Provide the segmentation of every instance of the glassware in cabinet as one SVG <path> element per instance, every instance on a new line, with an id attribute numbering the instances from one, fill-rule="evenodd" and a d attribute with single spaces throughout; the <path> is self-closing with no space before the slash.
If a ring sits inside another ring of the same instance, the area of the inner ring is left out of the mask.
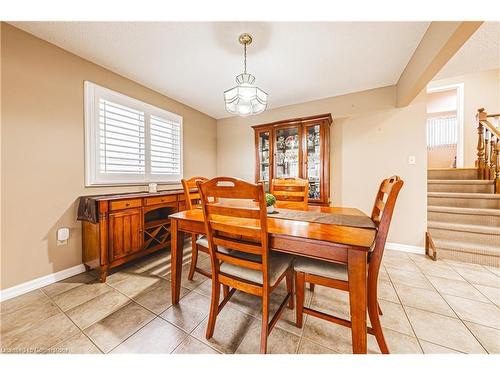
<path id="1" fill-rule="evenodd" d="M 317 124 L 306 127 L 306 149 L 307 177 L 309 181 L 309 199 L 321 199 L 321 158 L 320 125 Z"/>
<path id="2" fill-rule="evenodd" d="M 300 148 L 299 135 L 299 127 L 289 127 L 287 128 L 277 129 L 275 132 L 275 145 L 276 149 L 275 154 L 275 178 L 299 177 L 299 152 Z"/>

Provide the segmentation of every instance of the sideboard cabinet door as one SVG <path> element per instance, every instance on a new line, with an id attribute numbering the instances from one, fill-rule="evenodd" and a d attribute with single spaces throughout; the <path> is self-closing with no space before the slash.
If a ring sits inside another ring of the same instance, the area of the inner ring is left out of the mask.
<path id="1" fill-rule="evenodd" d="M 109 214 L 109 253 L 110 261 L 114 261 L 118 259 L 142 250 L 143 244 L 143 222 L 142 209 L 134 209 L 128 210 L 119 211 Z"/>

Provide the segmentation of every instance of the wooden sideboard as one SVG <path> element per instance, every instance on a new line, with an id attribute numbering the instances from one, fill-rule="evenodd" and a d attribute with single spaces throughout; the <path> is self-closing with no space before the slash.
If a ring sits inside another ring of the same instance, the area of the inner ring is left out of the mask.
<path id="1" fill-rule="evenodd" d="M 172 190 L 155 193 L 135 193 L 79 198 L 88 200 L 88 204 L 95 205 L 95 217 L 93 221 L 82 219 L 82 240 L 83 262 L 87 270 L 98 269 L 100 281 L 104 282 L 110 269 L 153 252 L 170 246 L 170 221 L 167 217 L 173 213 L 185 210 L 185 200 L 183 190 Z"/>

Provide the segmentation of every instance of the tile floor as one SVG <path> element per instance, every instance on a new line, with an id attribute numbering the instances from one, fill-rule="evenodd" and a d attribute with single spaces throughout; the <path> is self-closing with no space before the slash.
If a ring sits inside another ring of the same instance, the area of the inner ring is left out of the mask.
<path id="1" fill-rule="evenodd" d="M 92 272 L 82 274 L 1 303 L 1 353 L 258 353 L 259 347 L 261 306 L 258 298 L 237 292 L 219 316 L 213 338 L 209 341 L 204 338 L 209 305 L 210 281 L 197 273 L 193 281 L 187 281 L 187 264 L 183 270 L 181 301 L 178 306 L 171 306 L 168 252 L 161 252 L 121 269 L 109 276 L 106 283 L 99 283 Z M 392 353 L 500 353 L 500 269 L 443 260 L 434 262 L 421 255 L 386 251 L 380 275 L 379 294 L 385 336 Z M 306 315 L 303 330 L 294 326 L 294 312 L 287 309 L 270 336 L 268 351 L 272 353 L 321 353 L 330 354 L 351 352 L 350 329 Z M 318 286 L 314 293 L 307 292 L 306 305 L 349 317 L 347 294 Z M 282 287 L 272 301 L 272 309 L 277 310 L 284 292 Z M 368 348 L 370 353 L 379 353 L 375 339 L 369 335 Z M 203 253 L 200 258 L 202 267 L 209 268 L 208 258 Z"/>

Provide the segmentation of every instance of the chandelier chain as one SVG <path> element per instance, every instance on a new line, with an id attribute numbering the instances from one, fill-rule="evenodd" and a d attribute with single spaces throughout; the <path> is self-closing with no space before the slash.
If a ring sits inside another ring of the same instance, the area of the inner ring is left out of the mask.
<path id="1" fill-rule="evenodd" d="M 247 71 L 247 45 L 245 42 L 244 47 L 244 72 L 246 75 Z"/>

